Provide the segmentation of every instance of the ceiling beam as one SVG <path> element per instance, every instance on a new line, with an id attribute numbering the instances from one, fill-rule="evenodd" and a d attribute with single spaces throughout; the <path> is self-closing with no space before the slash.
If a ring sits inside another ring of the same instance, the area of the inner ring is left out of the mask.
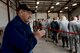
<path id="1" fill-rule="evenodd" d="M 14 4 L 11 0 L 10 3 L 14 5 L 15 6 L 17 5 L 15 4 Z M 15 2 L 15 1 L 14 0 L 14 2 Z"/>
<path id="2" fill-rule="evenodd" d="M 50 11 L 51 6 L 53 5 L 53 0 L 51 0 L 52 3 L 50 4 L 48 10 L 47 11 L 47 13 L 49 9 Z"/>
<path id="3" fill-rule="evenodd" d="M 47 11 L 43 11 L 39 10 L 38 13 L 47 13 Z M 52 11 L 54 12 L 49 12 L 52 13 L 59 13 L 56 11 Z"/>
<path id="4" fill-rule="evenodd" d="M 68 12 L 72 12 L 71 13 L 74 11 L 79 7 L 80 7 L 80 2 L 77 7 L 72 9 L 72 10 Z"/>
<path id="5" fill-rule="evenodd" d="M 60 12 L 60 10 L 61 10 L 68 4 L 70 4 L 68 3 L 72 1 L 70 0 L 66 2 L 65 5 L 64 4 L 58 12 Z"/>
<path id="6" fill-rule="evenodd" d="M 0 0 L 2 2 L 7 5 L 7 3 L 6 3 L 2 0 Z"/>
<path id="7" fill-rule="evenodd" d="M 74 3 L 77 2 L 75 3 L 80 3 L 80 1 L 72 1 L 70 2 Z M 67 1 L 58 1 L 61 2 L 69 2 Z"/>
<path id="8" fill-rule="evenodd" d="M 52 1 L 50 0 L 38 0 L 41 1 Z"/>

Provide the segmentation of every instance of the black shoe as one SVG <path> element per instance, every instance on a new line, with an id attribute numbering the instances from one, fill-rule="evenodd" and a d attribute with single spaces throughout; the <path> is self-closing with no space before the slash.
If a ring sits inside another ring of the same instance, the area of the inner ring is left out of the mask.
<path id="1" fill-rule="evenodd" d="M 68 51 L 71 53 L 73 53 L 71 49 Z"/>
<path id="2" fill-rule="evenodd" d="M 69 47 L 67 46 L 66 46 L 67 48 Z"/>
<path id="3" fill-rule="evenodd" d="M 66 46 L 61 46 L 64 47 Z"/>
<path id="4" fill-rule="evenodd" d="M 75 51 L 73 51 L 73 53 L 78 53 Z"/>

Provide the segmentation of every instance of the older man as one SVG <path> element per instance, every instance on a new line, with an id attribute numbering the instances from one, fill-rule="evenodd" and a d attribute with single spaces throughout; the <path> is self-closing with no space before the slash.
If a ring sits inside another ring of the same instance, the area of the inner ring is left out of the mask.
<path id="1" fill-rule="evenodd" d="M 30 26 L 27 24 L 26 23 L 31 15 L 32 15 L 33 11 L 29 9 L 26 5 L 27 4 L 20 4 L 18 8 L 17 7 L 17 12 L 18 14 L 13 20 L 9 22 L 5 30 L 3 39 L 2 48 L 2 53 L 33 53 L 31 52 L 34 47 L 37 43 L 37 40 L 42 37 L 45 33 L 45 31 L 43 30 L 40 31 L 39 29 L 37 32 L 32 33 Z"/>

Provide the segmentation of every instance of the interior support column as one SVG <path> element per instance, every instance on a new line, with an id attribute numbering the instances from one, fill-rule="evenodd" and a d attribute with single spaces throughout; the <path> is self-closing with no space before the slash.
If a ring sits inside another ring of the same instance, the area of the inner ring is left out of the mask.
<path id="1" fill-rule="evenodd" d="M 8 18 L 9 23 L 10 21 L 10 12 L 9 9 L 10 11 L 9 6 L 9 0 L 7 0 L 7 6 Z"/>

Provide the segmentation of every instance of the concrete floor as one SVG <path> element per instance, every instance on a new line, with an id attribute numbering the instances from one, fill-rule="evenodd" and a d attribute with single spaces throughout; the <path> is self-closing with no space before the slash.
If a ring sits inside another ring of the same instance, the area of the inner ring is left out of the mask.
<path id="1" fill-rule="evenodd" d="M 56 45 L 53 43 L 51 42 L 53 41 L 45 41 L 44 39 L 40 39 L 42 40 L 39 40 L 38 44 L 36 46 L 33 50 L 33 53 L 69 53 L 67 48 L 64 48 L 60 46 L 61 44 L 60 45 Z M 60 42 L 60 41 L 59 40 L 59 42 Z"/>

